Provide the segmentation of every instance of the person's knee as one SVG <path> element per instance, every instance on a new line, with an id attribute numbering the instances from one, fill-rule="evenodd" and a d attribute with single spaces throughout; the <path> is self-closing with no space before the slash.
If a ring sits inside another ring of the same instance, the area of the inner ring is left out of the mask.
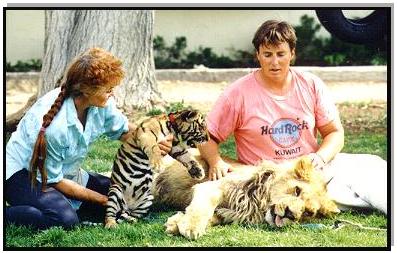
<path id="1" fill-rule="evenodd" d="M 79 220 L 77 214 L 73 209 L 74 208 L 66 208 L 62 210 L 50 210 L 44 211 L 44 214 L 46 219 L 45 224 L 46 222 L 46 227 L 50 227 L 57 226 L 67 229 L 69 229 L 73 227 L 79 223 Z"/>
<path id="2" fill-rule="evenodd" d="M 21 225 L 31 225 L 35 226 L 42 221 L 42 214 L 40 210 L 32 206 L 8 206 L 5 211 L 6 223 L 9 224 L 14 223 L 12 224 Z"/>
<path id="3" fill-rule="evenodd" d="M 62 211 L 56 212 L 52 210 L 44 210 L 44 211 L 32 206 L 11 206 L 6 208 L 5 214 L 6 218 L 5 221 L 7 225 L 11 224 L 20 225 L 30 226 L 39 230 L 43 229 L 47 229 L 51 227 L 58 226 L 68 229 L 73 227 L 79 223 L 78 217 L 76 213 L 73 209 L 66 209 Z"/>
<path id="4" fill-rule="evenodd" d="M 59 216 L 58 221 L 58 225 L 63 227 L 64 228 L 69 229 L 79 224 L 79 219 L 76 212 L 73 210 L 66 210 Z"/>

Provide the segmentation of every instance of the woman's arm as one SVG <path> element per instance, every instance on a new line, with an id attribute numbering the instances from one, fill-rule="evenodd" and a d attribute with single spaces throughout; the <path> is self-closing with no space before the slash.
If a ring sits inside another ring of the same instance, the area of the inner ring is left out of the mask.
<path id="1" fill-rule="evenodd" d="M 132 133 L 137 127 L 135 124 L 129 122 L 128 125 L 128 132 L 126 132 L 121 135 L 119 140 L 123 142 L 124 142 L 130 137 Z"/>
<path id="2" fill-rule="evenodd" d="M 62 193 L 69 198 L 78 200 L 82 201 L 86 201 L 94 203 L 101 205 L 106 205 L 108 198 L 108 197 L 99 193 L 82 186 L 75 182 L 71 180 L 67 179 L 61 179 L 59 182 L 53 185 L 54 188 Z"/>
<path id="3" fill-rule="evenodd" d="M 323 139 L 319 149 L 316 153 L 320 156 L 325 164 L 326 164 L 335 157 L 335 155 L 341 151 L 344 145 L 344 130 L 339 117 L 336 118 L 336 119 L 325 125 L 317 128 L 319 131 Z"/>
<path id="4" fill-rule="evenodd" d="M 228 171 L 232 170 L 232 166 L 225 162 L 223 160 L 220 155 L 219 150 L 219 146 L 217 142 L 212 139 L 209 140 L 209 141 L 203 144 L 197 146 L 200 152 L 201 157 L 208 163 L 209 167 L 209 179 L 212 180 L 216 180 L 221 178 L 225 176 L 228 172 Z"/>

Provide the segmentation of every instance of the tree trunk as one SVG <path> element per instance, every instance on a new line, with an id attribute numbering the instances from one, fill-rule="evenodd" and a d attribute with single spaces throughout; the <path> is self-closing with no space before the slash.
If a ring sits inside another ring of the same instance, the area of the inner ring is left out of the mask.
<path id="1" fill-rule="evenodd" d="M 24 107 L 22 108 L 16 112 L 6 117 L 6 131 L 7 133 L 11 133 L 15 131 L 19 122 L 26 112 L 35 102 L 37 98 L 37 94 L 35 94 L 30 97 Z"/>
<path id="2" fill-rule="evenodd" d="M 75 56 L 91 47 L 101 47 L 111 52 L 122 60 L 126 75 L 122 83 L 115 91 L 117 105 L 127 111 L 135 109 L 148 109 L 160 99 L 154 72 L 154 65 L 152 44 L 153 38 L 153 32 L 154 12 L 150 10 L 46 10 L 46 26 L 45 53 L 42 71 L 42 83 L 39 87 L 38 92 L 39 97 L 55 87 L 56 80 L 61 76 L 67 65 Z"/>
<path id="3" fill-rule="evenodd" d="M 57 86 L 56 81 L 60 78 L 70 61 L 80 53 L 92 47 L 101 47 L 111 52 L 122 60 L 126 75 L 122 83 L 115 90 L 115 95 L 118 107 L 128 114 L 137 109 L 149 110 L 154 105 L 162 101 L 155 78 L 153 51 L 153 33 L 154 11 L 150 10 L 45 10 L 45 35 L 43 64 L 38 89 L 37 99 Z M 7 129 L 15 129 L 19 121 L 32 104 L 32 102 L 16 113 L 9 116 L 6 121 Z"/>

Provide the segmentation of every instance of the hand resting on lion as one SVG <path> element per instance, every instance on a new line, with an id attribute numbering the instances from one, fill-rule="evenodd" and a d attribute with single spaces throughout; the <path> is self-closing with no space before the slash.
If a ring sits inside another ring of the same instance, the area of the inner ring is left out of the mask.
<path id="1" fill-rule="evenodd" d="M 257 166 L 251 166 L 240 164 L 234 161 L 228 161 L 234 166 L 234 170 L 226 176 L 216 181 L 197 180 L 192 179 L 180 163 L 172 161 L 163 172 L 156 177 L 153 186 L 153 193 L 157 201 L 181 208 L 186 208 L 186 212 L 180 212 L 169 218 L 165 225 L 167 234 L 180 234 L 191 239 L 196 239 L 204 234 L 208 226 L 231 223 L 245 223 L 252 224 L 267 223 L 273 226 L 281 227 L 292 222 L 298 222 L 321 216 L 328 216 L 338 213 L 339 210 L 333 201 L 328 198 L 326 192 L 326 186 L 321 174 L 313 168 L 308 156 L 283 164 L 276 164 L 266 161 Z M 189 152 L 195 153 L 195 157 L 202 165 L 208 174 L 208 167 L 199 156 L 198 150 L 190 150 Z"/>

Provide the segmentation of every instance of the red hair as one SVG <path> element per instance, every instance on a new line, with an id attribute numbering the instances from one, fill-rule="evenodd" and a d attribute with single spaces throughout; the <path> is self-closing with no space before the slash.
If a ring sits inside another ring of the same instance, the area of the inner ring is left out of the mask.
<path id="1" fill-rule="evenodd" d="M 124 72 L 122 68 L 122 63 L 119 59 L 103 49 L 99 48 L 92 48 L 76 57 L 65 71 L 64 77 L 58 80 L 61 85 L 61 91 L 48 112 L 43 117 L 43 122 L 35 144 L 30 165 L 30 179 L 32 186 L 36 185 L 37 170 L 40 172 L 42 180 L 42 190 L 46 189 L 47 179 L 47 171 L 44 166 L 45 162 L 47 149 L 46 144 L 45 131 L 61 108 L 65 99 L 70 96 L 75 97 L 82 95 L 92 94 L 97 92 L 101 89 L 118 85 L 124 77 Z"/>

